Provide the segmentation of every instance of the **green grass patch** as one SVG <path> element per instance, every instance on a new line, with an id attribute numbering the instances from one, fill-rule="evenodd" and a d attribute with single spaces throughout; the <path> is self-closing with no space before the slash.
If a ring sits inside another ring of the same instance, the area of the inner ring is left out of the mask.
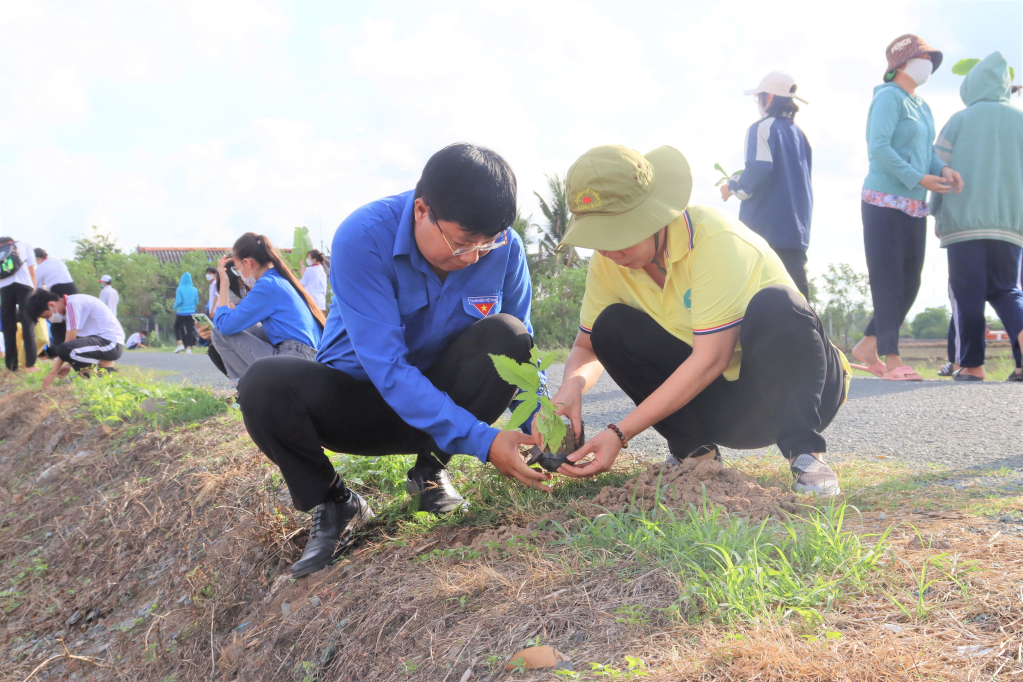
<path id="1" fill-rule="evenodd" d="M 483 465 L 472 456 L 455 456 L 447 466 L 454 485 L 471 504 L 468 510 L 436 518 L 416 510 L 406 491 L 406 474 L 414 465 L 416 457 L 412 455 L 369 457 L 327 452 L 338 473 L 349 486 L 369 501 L 377 515 L 377 520 L 388 526 L 388 533 L 401 537 L 422 535 L 444 526 L 489 526 L 513 522 L 527 522 L 578 499 L 587 499 L 596 496 L 604 486 L 619 486 L 638 472 L 640 465 L 626 464 L 593 479 L 577 480 L 558 475 L 549 483 L 553 489 L 552 494 L 526 488 L 516 481 L 505 478 L 491 466 Z"/>
<path id="2" fill-rule="evenodd" d="M 172 425 L 204 419 L 226 411 L 229 405 L 206 390 L 181 384 L 154 381 L 152 377 L 137 371 L 130 372 L 122 370 L 117 373 L 87 378 L 73 376 L 71 380 L 75 394 L 85 409 L 99 422 L 110 425 L 121 423 L 147 423 L 155 428 L 165 428 Z"/>
<path id="3" fill-rule="evenodd" d="M 855 534 L 843 529 L 846 515 L 854 508 L 843 502 L 818 508 L 807 507 L 805 515 L 784 520 L 772 519 L 753 525 L 706 501 L 680 511 L 660 504 L 651 511 L 634 508 L 600 516 L 584 524 L 580 531 L 566 534 L 566 541 L 579 550 L 580 555 L 594 565 L 613 565 L 628 556 L 677 578 L 680 599 L 673 605 L 674 616 L 691 622 L 705 618 L 724 623 L 782 620 L 793 615 L 815 623 L 837 597 L 868 589 L 869 575 L 876 570 L 887 546 L 888 531 L 874 536 Z"/>

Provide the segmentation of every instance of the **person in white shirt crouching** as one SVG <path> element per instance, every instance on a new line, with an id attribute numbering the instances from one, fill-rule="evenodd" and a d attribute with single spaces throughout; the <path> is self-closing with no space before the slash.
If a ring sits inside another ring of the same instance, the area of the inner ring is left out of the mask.
<path id="1" fill-rule="evenodd" d="M 47 320 L 56 315 L 64 316 L 67 324 L 66 341 L 56 348 L 51 372 L 43 380 L 42 387 L 46 389 L 56 378 L 66 376 L 72 368 L 84 375 L 89 375 L 93 367 L 107 371 L 115 371 L 114 364 L 124 352 L 125 334 L 115 315 L 98 298 L 84 294 L 64 296 L 40 289 L 28 301 L 28 316 L 33 325 L 40 316 Z"/>

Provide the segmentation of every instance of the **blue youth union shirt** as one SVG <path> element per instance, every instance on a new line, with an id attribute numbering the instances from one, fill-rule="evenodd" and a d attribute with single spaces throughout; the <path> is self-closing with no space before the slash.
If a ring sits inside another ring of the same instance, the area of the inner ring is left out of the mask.
<path id="1" fill-rule="evenodd" d="M 430 434 L 443 452 L 471 454 L 485 462 L 490 446 L 498 431 L 455 404 L 447 394 L 435 388 L 423 373 L 455 338 L 480 319 L 503 312 L 522 320 L 530 334 L 531 286 L 523 243 L 514 230 L 506 229 L 508 245 L 481 256 L 475 264 L 448 274 L 443 284 L 415 245 L 413 222 L 414 191 L 378 200 L 359 208 L 341 223 L 332 240 L 330 282 L 334 293 L 316 360 L 360 380 L 372 382 L 384 399 L 405 422 Z"/>

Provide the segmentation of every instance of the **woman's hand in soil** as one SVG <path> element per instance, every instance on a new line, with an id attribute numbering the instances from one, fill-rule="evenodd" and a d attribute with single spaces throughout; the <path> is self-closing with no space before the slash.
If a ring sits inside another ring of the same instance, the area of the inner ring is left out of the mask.
<path id="1" fill-rule="evenodd" d="M 960 193 L 964 187 L 964 182 L 960 174 L 952 169 L 950 166 L 944 166 L 941 172 L 941 177 L 945 179 L 951 186 L 955 194 Z"/>
<path id="2" fill-rule="evenodd" d="M 594 458 L 582 465 L 572 466 L 565 464 L 559 468 L 558 473 L 575 478 L 591 477 L 609 470 L 623 447 L 618 435 L 609 429 L 605 430 L 595 436 L 575 452 L 567 457 L 571 462 L 579 462 L 591 454 Z"/>
<path id="3" fill-rule="evenodd" d="M 944 178 L 934 175 L 927 174 L 923 177 L 919 183 L 919 185 L 932 192 L 944 194 L 952 191 L 952 187 L 948 184 Z"/>
<path id="4" fill-rule="evenodd" d="M 533 444 L 533 436 L 527 435 L 517 431 L 502 431 L 495 438 L 488 453 L 488 461 L 505 477 L 514 478 L 527 487 L 541 490 L 547 492 L 552 492 L 550 488 L 542 483 L 551 479 L 551 474 L 533 469 L 527 466 L 519 452 L 518 445 L 523 444 Z"/>

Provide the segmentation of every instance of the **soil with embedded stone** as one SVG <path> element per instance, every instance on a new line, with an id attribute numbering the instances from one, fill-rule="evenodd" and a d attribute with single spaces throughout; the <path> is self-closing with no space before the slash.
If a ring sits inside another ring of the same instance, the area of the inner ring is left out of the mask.
<path id="1" fill-rule="evenodd" d="M 566 528 L 584 518 L 593 518 L 602 513 L 611 513 L 630 508 L 652 511 L 658 504 L 673 509 L 684 509 L 692 505 L 698 507 L 705 503 L 720 507 L 729 513 L 745 518 L 752 522 L 759 522 L 769 517 L 784 517 L 797 510 L 797 494 L 778 488 L 766 488 L 737 470 L 725 468 L 714 460 L 698 461 L 687 459 L 678 464 L 659 463 L 651 466 L 621 487 L 605 487 L 593 500 L 577 502 L 568 510 L 561 510 L 540 517 L 526 526 L 509 525 L 483 532 L 473 539 L 473 546 L 489 547 L 513 541 L 516 537 L 529 537 L 535 542 L 555 540 L 561 534 L 552 521 Z"/>

